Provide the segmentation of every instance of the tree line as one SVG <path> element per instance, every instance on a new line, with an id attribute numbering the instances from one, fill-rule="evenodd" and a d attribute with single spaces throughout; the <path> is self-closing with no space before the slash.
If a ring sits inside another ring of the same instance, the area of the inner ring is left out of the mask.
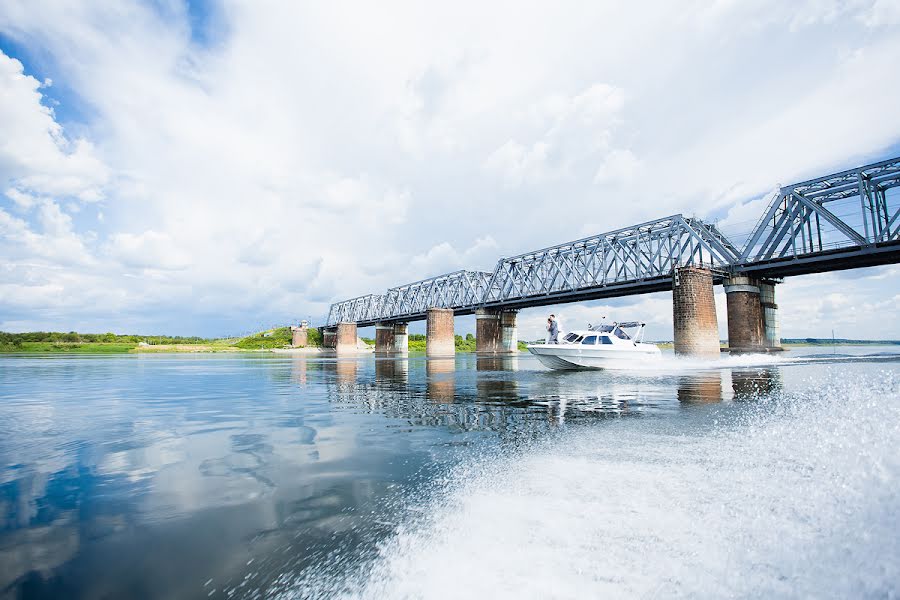
<path id="1" fill-rule="evenodd" d="M 194 344 L 209 343 L 210 339 L 193 336 L 178 336 L 142 335 L 106 333 L 52 332 L 37 332 L 14 333 L 0 332 L 0 344 L 11 345 L 19 345 L 26 342 L 73 343 L 127 343 L 136 344 L 140 342 L 145 342 L 149 344 Z"/>

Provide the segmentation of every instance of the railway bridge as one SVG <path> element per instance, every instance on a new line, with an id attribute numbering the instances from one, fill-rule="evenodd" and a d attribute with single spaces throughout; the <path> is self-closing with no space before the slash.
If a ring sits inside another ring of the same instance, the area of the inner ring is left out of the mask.
<path id="1" fill-rule="evenodd" d="M 673 294 L 674 337 L 676 354 L 717 355 L 720 349 L 713 285 L 725 285 L 730 350 L 740 352 L 778 350 L 780 342 L 778 308 L 775 299 L 775 286 L 789 276 L 872 266 L 900 262 L 900 193 L 900 156 L 782 187 L 774 195 L 746 241 L 738 248 L 712 223 L 679 214 L 498 260 L 493 271 L 456 271 L 332 304 L 323 331 L 325 345 L 339 352 L 355 350 L 357 326 L 376 326 L 376 352 L 401 353 L 407 350 L 408 322 L 425 319 L 429 356 L 451 355 L 454 351 L 453 316 L 475 314 L 477 351 L 490 354 L 517 351 L 516 312 L 523 308 L 671 290 Z"/>

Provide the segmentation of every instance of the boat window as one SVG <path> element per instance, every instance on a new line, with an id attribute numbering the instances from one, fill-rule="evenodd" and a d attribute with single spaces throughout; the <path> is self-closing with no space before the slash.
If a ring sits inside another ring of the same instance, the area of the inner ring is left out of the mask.
<path id="1" fill-rule="evenodd" d="M 614 332 L 614 333 L 618 338 L 626 340 L 630 339 L 630 338 L 627 333 L 625 333 L 622 329 L 617 327 Z"/>
<path id="2" fill-rule="evenodd" d="M 578 335 L 574 333 L 570 333 L 563 337 L 564 341 L 572 343 L 573 342 L 578 338 Z"/>
<path id="3" fill-rule="evenodd" d="M 595 335 L 589 335 L 591 336 L 586 336 L 581 343 L 587 345 L 591 345 L 596 344 L 597 340 L 597 336 Z"/>
<path id="4" fill-rule="evenodd" d="M 613 343 L 609 337 L 605 335 L 600 337 L 600 340 L 601 344 L 611 344 Z"/>

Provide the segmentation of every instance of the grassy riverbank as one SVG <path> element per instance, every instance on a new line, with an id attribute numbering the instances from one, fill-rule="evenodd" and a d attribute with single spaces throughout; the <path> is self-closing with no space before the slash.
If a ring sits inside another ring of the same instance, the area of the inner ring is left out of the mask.
<path id="1" fill-rule="evenodd" d="M 63 333 L 57 332 L 0 333 L 0 353 L 79 353 L 102 354 L 141 353 L 170 353 L 251 352 L 270 351 L 287 347 L 291 344 L 291 332 L 289 326 L 260 332 L 243 338 L 208 339 L 196 337 L 123 335 L 110 333 L 102 334 L 85 334 L 74 332 Z M 476 338 L 471 334 L 455 336 L 455 348 L 458 353 L 476 352 Z M 413 333 L 409 338 L 409 352 L 426 352 L 426 335 Z M 317 329 L 309 328 L 308 333 L 308 346 L 321 347 L 321 337 Z M 519 341 L 519 350 L 524 352 L 526 343 Z M 369 345 L 374 345 L 374 340 L 364 339 Z"/>
<path id="2" fill-rule="evenodd" d="M 219 352 L 262 351 L 285 347 L 291 343 L 291 334 L 289 326 L 261 332 L 242 338 L 211 339 L 196 337 L 170 336 L 148 336 L 110 333 L 98 334 L 71 332 L 38 332 L 14 333 L 0 332 L 0 353 L 78 353 L 101 354 L 140 353 Z M 318 330 L 309 330 L 309 344 L 315 346 L 320 344 Z"/>

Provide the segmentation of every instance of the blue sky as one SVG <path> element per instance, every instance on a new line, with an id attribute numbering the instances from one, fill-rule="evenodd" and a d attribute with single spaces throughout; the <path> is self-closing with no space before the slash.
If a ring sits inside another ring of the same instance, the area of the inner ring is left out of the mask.
<path id="1" fill-rule="evenodd" d="M 460 268 L 491 269 L 497 258 L 678 212 L 718 221 L 724 230 L 739 234 L 756 222 L 764 197 L 777 186 L 900 153 L 899 83 L 884 75 L 900 64 L 900 4 L 889 0 L 774 2 L 549 3 L 524 7 L 519 3 L 294 3 L 73 1 L 66 4 L 9 0 L 0 16 L 0 123 L 5 136 L 0 151 L 0 330 L 40 329 L 226 335 L 301 318 L 323 319 L 330 302 Z M 900 337 L 897 266 L 791 279 L 778 288 L 784 336 Z M 653 338 L 671 338 L 671 303 L 668 293 L 552 308 L 572 325 L 598 316 L 646 319 Z M 521 337 L 537 337 L 546 309 L 520 314 Z M 459 319 L 459 331 L 471 331 L 471 319 Z"/>

